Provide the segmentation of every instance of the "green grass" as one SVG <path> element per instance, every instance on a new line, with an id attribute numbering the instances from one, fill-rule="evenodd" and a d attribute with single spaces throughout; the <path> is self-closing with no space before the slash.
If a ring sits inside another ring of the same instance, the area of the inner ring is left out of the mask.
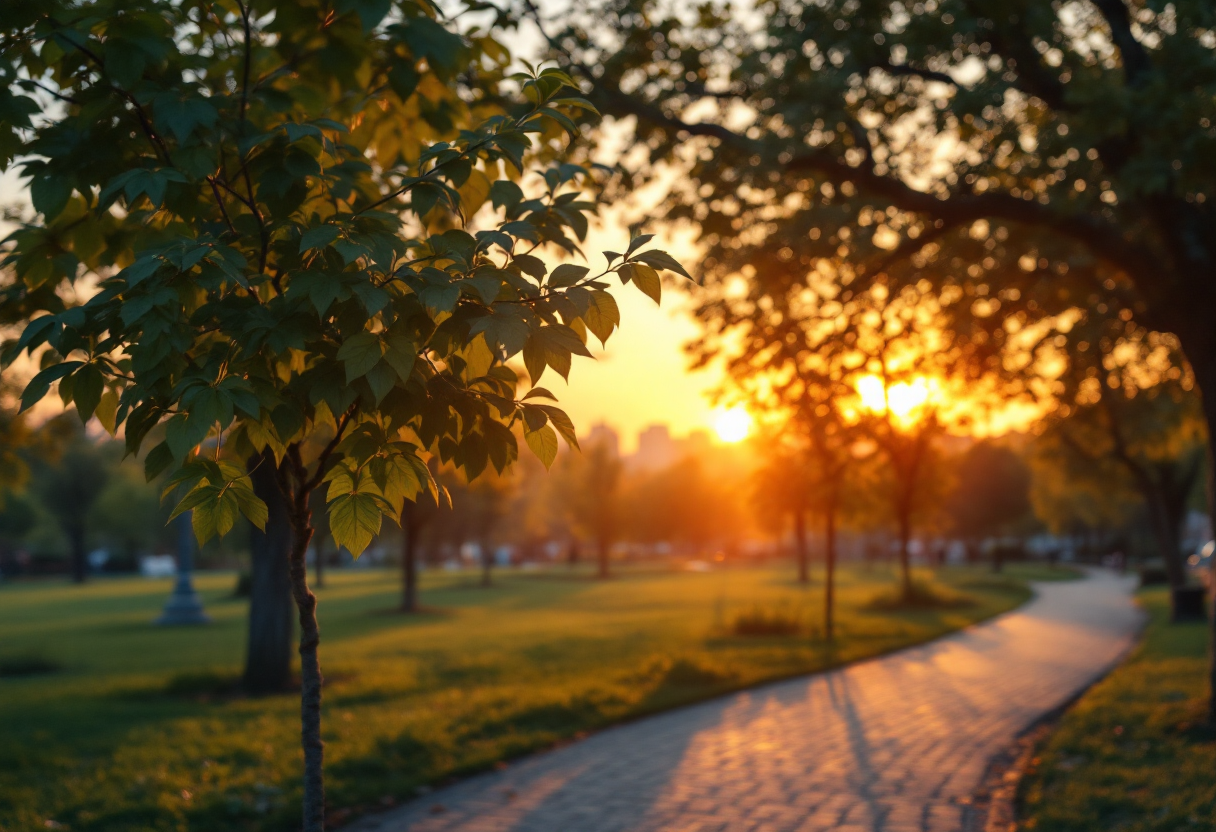
<path id="1" fill-rule="evenodd" d="M 966 569 L 946 569 L 937 580 L 975 600 L 970 606 L 888 612 L 871 608 L 872 597 L 895 579 L 886 569 L 843 569 L 840 577 L 838 643 L 831 648 L 817 638 L 823 587 L 798 588 L 786 570 L 730 570 L 706 574 L 636 571 L 604 583 L 566 572 L 502 574 L 493 588 L 479 588 L 473 575 L 426 574 L 421 601 L 434 612 L 409 618 L 396 614 L 397 576 L 385 571 L 335 571 L 320 596 L 328 798 L 334 820 L 410 797 L 419 786 L 486 767 L 589 729 L 764 681 L 829 667 L 916 643 L 1009 609 L 1028 597 L 1017 566 L 1003 577 Z M 89 830 L 287 830 L 298 824 L 298 702 L 292 695 L 250 700 L 227 694 L 243 657 L 246 602 L 231 597 L 235 575 L 209 573 L 198 582 L 215 625 L 200 629 L 159 629 L 150 625 L 169 591 L 168 581 L 101 580 L 79 588 L 56 582 L 0 586 L 0 653 L 47 672 L 0 677 L 0 831 L 19 832 L 64 825 L 78 832 Z M 735 636 L 729 626 L 739 613 L 765 607 L 801 610 L 807 627 L 793 636 Z"/>
<path id="2" fill-rule="evenodd" d="M 1127 661 L 1085 695 L 1066 715 L 1042 748 L 1021 790 L 1022 828 L 1045 832 L 1216 832 L 1216 733 L 1205 724 L 1208 628 L 1205 623 L 1168 624 L 1168 598 L 1164 588 L 1142 591 L 1139 599 L 1151 617 L 1142 642 Z"/>

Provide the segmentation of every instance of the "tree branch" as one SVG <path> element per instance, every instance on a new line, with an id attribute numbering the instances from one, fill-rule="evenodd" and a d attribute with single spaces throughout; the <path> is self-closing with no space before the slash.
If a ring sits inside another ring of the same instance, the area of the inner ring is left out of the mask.
<path id="1" fill-rule="evenodd" d="M 210 184 L 218 206 L 226 224 L 231 232 L 235 235 L 240 236 L 235 228 L 228 213 L 215 178 L 210 176 L 206 178 Z"/>
<path id="2" fill-rule="evenodd" d="M 1025 200 L 1002 193 L 955 192 L 942 196 L 915 189 L 894 176 L 878 174 L 863 167 L 852 167 L 831 151 L 816 149 L 800 153 L 782 166 L 788 171 L 815 171 L 836 183 L 851 182 L 860 189 L 888 201 L 899 209 L 927 215 L 939 219 L 946 225 L 958 226 L 978 219 L 993 218 L 1039 227 L 1071 238 L 1085 245 L 1094 255 L 1147 276 L 1155 274 L 1158 262 L 1152 253 L 1127 241 L 1116 225 L 1087 214 L 1068 214 L 1031 200 Z M 595 86 L 595 95 L 617 110 L 631 113 L 639 119 L 674 133 L 714 138 L 744 153 L 772 156 L 774 148 L 711 122 L 686 122 L 669 115 L 657 106 L 634 98 L 609 85 L 603 85 L 588 72 L 575 65 Z"/>
<path id="3" fill-rule="evenodd" d="M 154 129 L 151 122 L 142 106 L 133 95 L 108 79 L 104 69 L 104 63 L 98 55 L 90 49 L 58 31 L 51 36 L 65 42 L 70 46 L 85 55 L 97 68 L 98 73 L 115 92 L 132 106 L 139 121 L 142 130 L 153 146 L 154 152 L 161 156 L 166 165 L 173 166 L 170 154 L 167 147 Z M 58 28 L 60 26 L 56 21 L 48 16 L 47 20 Z"/>
<path id="4" fill-rule="evenodd" d="M 957 88 L 961 85 L 948 73 L 920 68 L 905 64 L 897 64 L 887 61 L 882 63 L 874 63 L 872 67 L 880 69 L 893 76 L 902 77 L 916 77 L 926 81 L 937 82 Z"/>
<path id="5" fill-rule="evenodd" d="M 1129 11 L 1123 0 L 1092 0 L 1094 6 L 1098 8 L 1111 30 L 1112 40 L 1120 52 L 1124 69 L 1125 79 L 1129 86 L 1138 86 L 1152 68 L 1151 58 L 1141 43 L 1137 41 L 1132 31 Z"/>
<path id="6" fill-rule="evenodd" d="M 335 435 L 318 456 L 317 469 L 313 477 L 306 481 L 302 482 L 302 493 L 311 492 L 322 481 L 325 471 L 325 464 L 332 453 L 343 437 L 345 431 L 356 412 L 358 407 L 357 403 L 351 405 L 338 423 Z"/>
<path id="7" fill-rule="evenodd" d="M 1004 56 L 1015 70 L 1019 83 L 1014 85 L 1025 92 L 1038 98 L 1053 109 L 1067 111 L 1073 109 L 1066 103 L 1065 86 L 1058 77 L 1043 66 L 1041 58 L 1030 38 L 1020 25 L 1020 20 L 1012 18 L 1007 21 L 993 21 L 993 27 L 988 30 L 987 39 L 997 53 Z M 971 14 L 979 18 L 989 18 L 992 10 L 988 8 L 986 14 L 984 6 L 988 3 L 968 0 L 965 4 Z"/>

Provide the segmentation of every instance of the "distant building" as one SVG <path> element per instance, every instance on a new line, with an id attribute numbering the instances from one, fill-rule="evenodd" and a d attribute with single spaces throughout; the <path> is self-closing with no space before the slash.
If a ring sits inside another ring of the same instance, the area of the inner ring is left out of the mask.
<path id="1" fill-rule="evenodd" d="M 639 434 L 638 441 L 638 449 L 633 461 L 638 468 L 650 470 L 666 468 L 678 459 L 678 450 L 667 426 L 663 424 L 656 424 L 648 427 Z"/>
<path id="2" fill-rule="evenodd" d="M 592 426 L 581 443 L 584 447 L 589 448 L 599 445 L 607 446 L 612 456 L 620 457 L 620 443 L 618 433 L 605 423 L 601 422 Z"/>
<path id="3" fill-rule="evenodd" d="M 703 458 L 712 451 L 713 445 L 710 431 L 703 429 L 694 429 L 685 438 L 675 441 L 677 456 L 681 458 L 690 457 Z"/>

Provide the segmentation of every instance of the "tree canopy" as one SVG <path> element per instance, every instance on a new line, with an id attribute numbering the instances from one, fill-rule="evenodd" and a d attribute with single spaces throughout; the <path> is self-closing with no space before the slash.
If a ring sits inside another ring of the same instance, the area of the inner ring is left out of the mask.
<path id="1" fill-rule="evenodd" d="M 3 357 L 39 350 L 41 368 L 22 396 L 28 408 L 57 382 L 60 398 L 113 432 L 122 427 L 132 453 L 163 423 L 145 463 L 150 476 L 177 465 L 200 540 L 230 529 L 239 511 L 260 524 L 264 513 L 237 461 L 268 446 L 298 489 L 322 477 L 329 482 L 330 526 L 337 542 L 358 553 L 403 500 L 435 486 L 419 454 L 431 449 L 475 476 L 489 464 L 502 471 L 518 453 L 511 426 L 522 423 L 529 446 L 551 463 L 559 431 L 574 443 L 571 422 L 537 390 L 529 402 L 516 401 L 517 373 L 506 361 L 521 354 L 534 384 L 548 366 L 565 376 L 572 355 L 587 355 L 586 332 L 607 339 L 620 318 L 602 277 L 572 263 L 551 270 L 533 252 L 546 246 L 575 253 L 596 203 L 586 197 L 592 171 L 559 160 L 574 110 L 589 108 L 565 74 L 552 68 L 507 81 L 508 52 L 483 25 L 450 32 L 426 3 L 280 4 L 147 3 L 38 5 L 6 9 L 4 162 L 22 166 L 38 215 L 9 237 L 5 307 L 27 307 L 33 319 Z M 679 266 L 659 252 L 638 252 L 640 240 L 609 264 L 624 278 Z M 76 305 L 65 299 L 65 284 L 87 299 Z M 226 453 L 194 456 L 203 443 Z"/>

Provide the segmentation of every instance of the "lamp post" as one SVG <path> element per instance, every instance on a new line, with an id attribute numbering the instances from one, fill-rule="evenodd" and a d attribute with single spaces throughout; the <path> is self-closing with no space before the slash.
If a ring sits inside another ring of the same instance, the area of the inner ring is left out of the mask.
<path id="1" fill-rule="evenodd" d="M 198 625 L 210 623 L 210 618 L 205 613 L 200 599 L 192 584 L 192 565 L 194 546 L 194 537 L 191 522 L 191 512 L 183 512 L 177 519 L 178 538 L 176 560 L 176 582 L 172 593 L 155 623 L 162 626 Z"/>

